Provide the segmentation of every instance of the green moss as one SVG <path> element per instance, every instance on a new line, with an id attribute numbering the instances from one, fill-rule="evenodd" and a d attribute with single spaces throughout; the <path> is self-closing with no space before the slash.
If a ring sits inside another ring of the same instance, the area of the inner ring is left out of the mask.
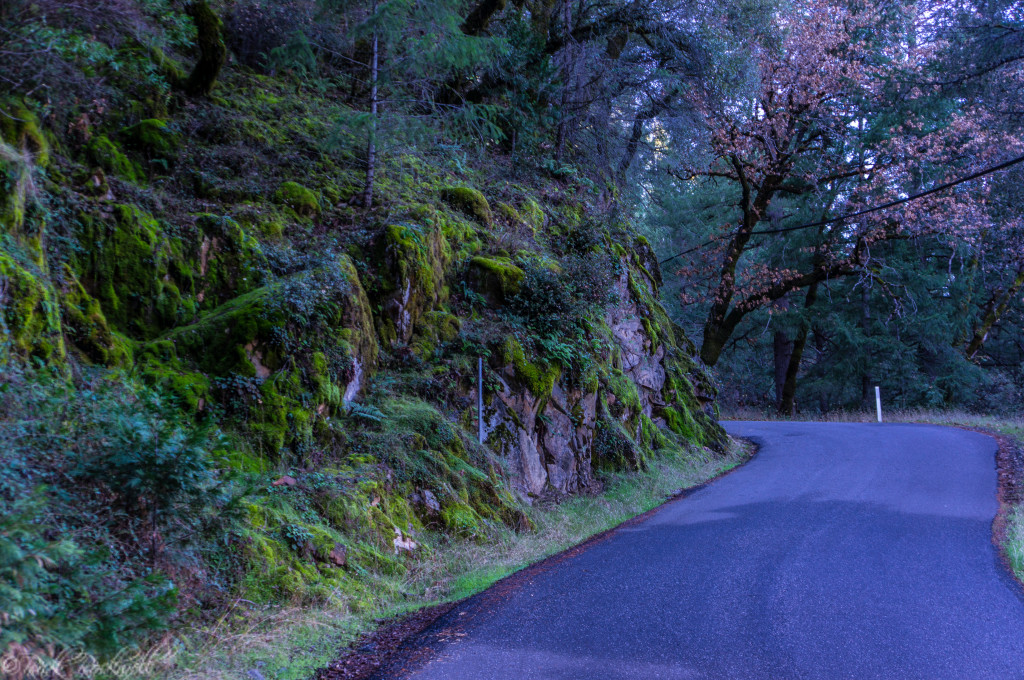
<path id="1" fill-rule="evenodd" d="M 109 173 L 113 174 L 124 180 L 137 183 L 142 175 L 141 170 L 111 142 L 109 138 L 101 135 L 92 139 L 86 149 L 90 161 Z"/>
<path id="2" fill-rule="evenodd" d="M 38 118 L 26 105 L 22 100 L 9 98 L 0 101 L 0 111 L 4 111 L 0 118 L 0 139 L 15 149 L 18 153 L 30 153 L 32 157 L 32 163 L 45 169 L 49 164 L 50 156 L 50 146 L 45 136 Z"/>
<path id="3" fill-rule="evenodd" d="M 523 218 L 515 208 L 506 203 L 500 202 L 495 205 L 495 211 L 503 220 L 512 225 L 517 225 L 522 224 L 525 222 Z"/>
<path id="4" fill-rule="evenodd" d="M 154 346 L 147 347 L 138 359 L 136 373 L 147 383 L 158 387 L 177 401 L 179 406 L 191 412 L 203 411 L 211 400 L 211 386 L 209 378 L 200 372 L 190 370 L 174 354 L 172 345 L 169 352 L 167 346 L 160 352 L 160 343 L 154 343 Z"/>
<path id="5" fill-rule="evenodd" d="M 441 514 L 444 526 L 451 532 L 456 535 L 464 537 L 471 537 L 476 535 L 479 531 L 479 517 L 470 506 L 462 503 L 456 503 L 443 508 Z"/>
<path id="6" fill-rule="evenodd" d="M 495 303 L 500 304 L 519 291 L 524 274 L 523 270 L 512 262 L 508 257 L 478 257 L 470 259 L 470 270 L 482 293 Z"/>
<path id="7" fill-rule="evenodd" d="M 539 230 L 543 228 L 545 220 L 544 212 L 538 203 L 531 198 L 527 197 L 523 201 L 520 207 L 520 213 L 525 221 L 529 224 L 536 234 Z"/>
<path id="8" fill-rule="evenodd" d="M 645 414 L 641 414 L 639 418 L 638 427 L 638 443 L 648 451 L 654 451 L 665 447 L 669 445 L 669 440 L 657 425 Z"/>
<path id="9" fill-rule="evenodd" d="M 599 416 L 596 423 L 592 448 L 592 462 L 596 469 L 607 472 L 640 469 L 644 463 L 644 454 L 620 420 L 611 416 L 603 399 L 599 409 Z"/>
<path id="10" fill-rule="evenodd" d="M 472 217 L 487 226 L 491 225 L 493 219 L 490 207 L 485 197 L 478 191 L 469 187 L 457 186 L 443 188 L 441 193 L 443 200 L 454 208 Z"/>
<path id="11" fill-rule="evenodd" d="M 176 158 L 180 145 L 180 140 L 177 134 L 169 127 L 165 121 L 158 119 L 146 119 L 132 126 L 123 129 L 121 133 L 131 148 L 144 154 L 148 157 L 170 162 Z"/>
<path id="12" fill-rule="evenodd" d="M 288 222 L 292 219 L 284 213 L 287 210 L 265 203 L 236 204 L 232 216 L 247 232 L 257 235 L 266 240 L 276 240 L 284 235 Z"/>
<path id="13" fill-rule="evenodd" d="M 422 315 L 410 346 L 419 357 L 424 359 L 431 358 L 439 345 L 452 342 L 459 334 L 461 323 L 458 317 L 444 310 L 433 310 Z"/>
<path id="14" fill-rule="evenodd" d="M 0 229 L 19 236 L 24 230 L 29 192 L 32 185 L 31 166 L 14 148 L 0 141 Z"/>
<path id="15" fill-rule="evenodd" d="M 189 248 L 190 262 L 181 276 L 194 278 L 196 282 L 196 297 L 202 309 L 210 309 L 232 298 L 256 288 L 264 282 L 269 268 L 260 243 L 231 218 L 210 214 L 201 214 L 196 217 L 196 226 L 200 232 L 199 237 Z"/>
<path id="16" fill-rule="evenodd" d="M 689 411 L 685 406 L 677 405 L 677 407 L 666 407 L 661 410 L 661 415 L 665 419 L 669 429 L 688 440 L 693 441 L 697 439 L 699 434 L 697 425 Z"/>
<path id="17" fill-rule="evenodd" d="M 32 271 L 13 257 L 8 251 L 0 246 L 0 282 L 3 282 L 4 295 L 0 302 L 0 344 L 11 343 L 15 351 L 24 356 L 33 356 L 45 360 L 62 360 L 65 355 L 65 348 L 60 320 L 58 295 L 40 272 Z"/>
<path id="18" fill-rule="evenodd" d="M 100 302 L 104 315 L 113 326 L 133 337 L 147 339 L 157 336 L 162 330 L 190 320 L 196 312 L 196 303 L 191 295 L 195 284 L 192 272 L 183 265 L 187 259 L 180 239 L 171 239 L 166 236 L 159 222 L 148 213 L 130 205 L 114 205 L 108 215 L 99 216 L 84 214 L 79 217 L 80 239 L 91 246 L 76 259 L 75 270 L 86 289 Z"/>
<path id="19" fill-rule="evenodd" d="M 107 366 L 129 366 L 132 361 L 132 351 L 130 341 L 111 330 L 98 301 L 89 295 L 70 269 L 66 267 L 65 278 L 69 281 L 67 290 L 61 297 L 62 318 L 66 336 L 75 347 L 91 362 Z"/>
<path id="20" fill-rule="evenodd" d="M 515 338 L 507 338 L 502 347 L 502 356 L 506 364 L 513 367 L 516 376 L 534 396 L 541 400 L 546 400 L 550 395 L 556 382 L 561 375 L 561 366 L 541 360 L 536 363 L 529 361 L 521 344 Z"/>
<path id="21" fill-rule="evenodd" d="M 641 410 L 641 403 L 636 383 L 627 375 L 618 369 L 612 369 L 605 377 L 604 381 L 607 389 L 616 398 L 609 401 L 614 413 L 628 413 L 633 417 Z"/>
<path id="22" fill-rule="evenodd" d="M 182 84 L 186 78 L 186 73 L 182 66 L 175 60 L 167 55 L 161 48 L 154 46 L 148 46 L 148 54 L 150 59 L 158 71 L 168 82 L 171 86 L 176 87 Z"/>
<path id="23" fill-rule="evenodd" d="M 319 215 L 321 209 L 319 201 L 315 193 L 298 183 L 291 181 L 287 181 L 282 184 L 274 194 L 274 199 L 277 203 L 290 206 L 298 215 L 309 216 Z"/>
<path id="24" fill-rule="evenodd" d="M 386 227 L 383 240 L 383 257 L 388 266 L 388 272 L 382 279 L 382 292 L 386 298 L 385 309 L 387 315 L 380 327 L 381 337 L 389 343 L 405 343 L 411 339 L 415 326 L 424 312 L 437 307 L 447 299 L 449 291 L 445 283 L 448 266 L 452 259 L 451 246 L 436 224 L 411 225 L 405 224 L 394 224 Z"/>

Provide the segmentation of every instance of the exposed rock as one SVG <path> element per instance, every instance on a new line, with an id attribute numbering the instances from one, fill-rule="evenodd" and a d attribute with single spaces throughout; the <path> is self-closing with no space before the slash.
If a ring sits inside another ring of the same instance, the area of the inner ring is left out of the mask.
<path id="1" fill-rule="evenodd" d="M 393 541 L 394 550 L 396 555 L 403 551 L 411 552 L 418 547 L 416 542 L 409 537 L 405 536 L 400 528 L 394 527 L 395 537 Z"/>
<path id="2" fill-rule="evenodd" d="M 346 547 L 338 543 L 335 543 L 334 547 L 328 555 L 328 559 L 337 567 L 345 567 L 347 564 L 347 551 Z"/>
<path id="3" fill-rule="evenodd" d="M 692 355 L 693 345 L 676 346 L 675 332 L 656 299 L 656 284 L 641 266 L 632 266 L 624 257 L 622 273 L 615 286 L 619 302 L 607 310 L 604 320 L 615 347 L 599 379 L 584 387 L 572 386 L 558 371 L 552 372 L 543 360 L 533 363 L 517 340 L 507 339 L 501 351 L 492 353 L 492 368 L 498 372 L 498 388 L 486 406 L 484 428 L 487 445 L 500 452 L 511 463 L 520 492 L 529 499 L 549 493 L 568 494 L 584 492 L 595 486 L 595 437 L 602 417 L 613 419 L 606 426 L 601 455 L 612 455 L 611 464 L 642 465 L 642 458 L 666 443 L 664 430 L 669 430 L 699 444 L 716 445 L 719 428 L 700 408 L 713 400 L 714 387 Z M 694 390 L 691 378 L 701 386 Z M 712 433 L 703 439 L 705 430 Z"/>

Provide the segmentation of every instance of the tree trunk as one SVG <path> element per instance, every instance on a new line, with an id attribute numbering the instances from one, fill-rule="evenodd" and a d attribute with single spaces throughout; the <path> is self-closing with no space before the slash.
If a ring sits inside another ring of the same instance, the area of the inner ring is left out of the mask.
<path id="1" fill-rule="evenodd" d="M 506 5 L 506 0 L 481 0 L 471 11 L 464 21 L 460 28 L 463 33 L 470 36 L 478 36 L 486 29 L 488 24 L 493 17 L 504 9 Z"/>
<path id="2" fill-rule="evenodd" d="M 370 125 L 367 149 L 367 171 L 366 182 L 363 195 L 363 205 L 368 209 L 372 207 L 377 159 L 376 139 L 378 110 L 378 69 L 379 49 L 378 36 L 376 32 L 372 35 L 371 46 L 370 81 Z M 373 10 L 376 12 L 376 3 Z"/>
<path id="3" fill-rule="evenodd" d="M 975 329 L 972 337 L 966 348 L 966 355 L 968 359 L 973 359 L 986 340 L 991 329 L 1006 310 L 1016 295 L 1024 285 L 1024 269 L 1018 271 L 1014 280 L 1006 291 L 996 290 L 984 308 L 984 315 Z"/>
<path id="4" fill-rule="evenodd" d="M 798 375 L 803 352 L 805 348 L 810 329 L 810 324 L 808 320 L 804 319 L 794 341 L 785 374 L 783 385 L 778 403 L 779 413 L 783 415 L 791 416 L 795 414 L 795 394 Z M 808 310 L 815 302 L 817 293 L 817 284 L 813 284 L 809 287 L 805 298 L 804 309 Z"/>
<path id="5" fill-rule="evenodd" d="M 200 55 L 199 59 L 184 85 L 185 92 L 191 96 L 208 96 L 211 92 L 218 76 L 226 60 L 227 50 L 223 38 L 221 21 L 209 6 L 206 0 L 198 0 L 187 4 L 186 10 L 197 30 Z"/>
<path id="6" fill-rule="evenodd" d="M 861 323 L 862 333 L 865 340 L 869 337 L 870 331 L 871 312 L 870 307 L 870 292 L 866 284 L 862 287 L 861 302 Z M 862 365 L 861 382 L 861 388 L 862 396 L 861 401 L 864 408 L 869 408 L 871 399 L 871 385 L 872 381 L 869 366 L 870 357 L 866 357 Z"/>
<path id="7" fill-rule="evenodd" d="M 562 87 L 559 116 L 559 122 L 557 127 L 556 138 L 555 161 L 562 162 L 568 130 L 567 110 L 569 106 L 570 96 L 570 88 L 575 78 L 576 52 L 575 46 L 569 46 L 570 53 L 566 67 L 565 80 Z M 572 29 L 570 0 L 563 0 L 563 30 L 567 36 L 571 35 Z"/>
<path id="8" fill-rule="evenodd" d="M 785 331 L 780 329 L 775 331 L 773 340 L 774 364 L 775 404 L 782 405 L 784 386 L 794 347 L 794 342 Z"/>

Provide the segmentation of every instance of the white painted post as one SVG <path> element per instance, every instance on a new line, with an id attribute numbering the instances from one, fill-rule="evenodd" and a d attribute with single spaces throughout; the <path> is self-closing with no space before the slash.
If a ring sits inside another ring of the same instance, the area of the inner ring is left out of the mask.
<path id="1" fill-rule="evenodd" d="M 876 405 L 877 415 L 877 420 L 879 423 L 883 422 L 882 415 L 882 409 L 880 397 L 880 390 L 879 386 L 875 386 Z"/>
<path id="2" fill-rule="evenodd" d="M 484 441 L 483 406 L 483 391 L 482 368 L 482 357 L 478 357 L 478 440 L 481 445 Z"/>

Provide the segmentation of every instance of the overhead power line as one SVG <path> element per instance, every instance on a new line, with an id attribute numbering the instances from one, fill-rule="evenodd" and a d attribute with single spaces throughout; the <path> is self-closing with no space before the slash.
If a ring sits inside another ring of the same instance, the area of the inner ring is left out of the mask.
<path id="1" fill-rule="evenodd" d="M 937 186 L 925 191 L 869 208 L 821 221 L 788 227 L 760 230 L 751 232 L 750 237 L 755 236 L 788 232 L 817 227 L 876 212 L 909 202 L 940 192 L 958 185 L 1007 168 L 1020 163 L 1024 162 L 1024 154 L 999 164 L 984 169 L 974 173 Z M 675 259 L 706 247 L 727 238 L 733 238 L 741 232 L 737 232 L 716 237 L 660 261 L 658 265 L 663 265 Z"/>

